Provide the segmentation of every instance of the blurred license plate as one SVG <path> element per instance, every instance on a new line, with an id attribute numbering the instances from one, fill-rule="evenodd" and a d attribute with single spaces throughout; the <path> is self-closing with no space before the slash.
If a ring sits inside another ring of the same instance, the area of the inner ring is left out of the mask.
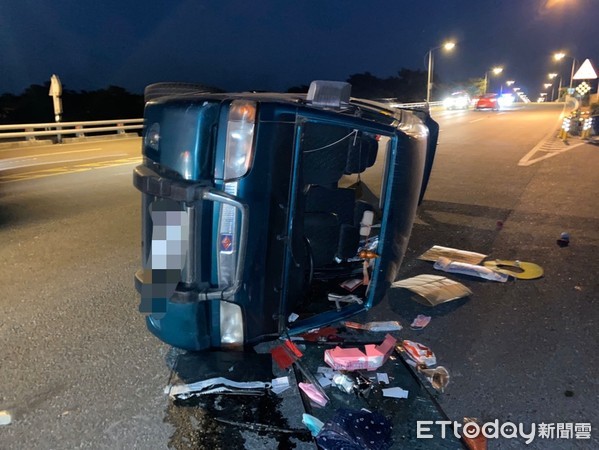
<path id="1" fill-rule="evenodd" d="M 167 200 L 161 200 L 153 203 L 151 209 L 151 214 L 153 226 L 152 231 L 151 254 L 151 265 L 152 270 L 169 269 L 182 270 L 184 266 L 188 250 L 189 236 L 189 214 L 185 211 L 181 210 L 179 204 L 175 202 Z"/>

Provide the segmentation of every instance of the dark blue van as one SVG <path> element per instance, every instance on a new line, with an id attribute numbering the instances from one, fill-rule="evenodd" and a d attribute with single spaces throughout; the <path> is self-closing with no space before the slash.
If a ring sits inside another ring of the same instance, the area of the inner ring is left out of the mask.
<path id="1" fill-rule="evenodd" d="M 134 170 L 134 186 L 142 192 L 142 268 L 136 274 L 136 286 L 141 295 L 140 310 L 146 314 L 149 331 L 168 344 L 190 350 L 241 348 L 283 334 L 294 335 L 350 316 L 379 303 L 396 276 L 405 252 L 419 201 L 424 193 L 433 162 L 439 128 L 425 110 L 393 109 L 383 104 L 350 97 L 350 84 L 315 80 L 306 94 L 247 93 L 218 93 L 187 85 L 163 84 L 148 86 L 144 118 L 143 163 Z"/>

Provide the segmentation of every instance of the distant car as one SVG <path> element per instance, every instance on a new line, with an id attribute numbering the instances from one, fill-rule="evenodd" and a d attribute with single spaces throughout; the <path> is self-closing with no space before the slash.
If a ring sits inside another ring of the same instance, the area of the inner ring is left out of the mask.
<path id="1" fill-rule="evenodd" d="M 460 91 L 453 93 L 445 99 L 443 103 L 445 108 L 449 110 L 458 109 L 466 109 L 469 107 L 471 100 L 469 95 L 465 92 Z"/>
<path id="2" fill-rule="evenodd" d="M 498 95 L 494 93 L 484 94 L 478 97 L 474 108 L 478 110 L 483 109 L 487 109 L 498 110 L 500 105 L 499 104 L 499 99 Z"/>
<path id="3" fill-rule="evenodd" d="M 501 94 L 498 100 L 500 108 L 508 107 L 512 106 L 515 102 L 515 98 L 514 94 L 510 93 L 505 93 Z"/>

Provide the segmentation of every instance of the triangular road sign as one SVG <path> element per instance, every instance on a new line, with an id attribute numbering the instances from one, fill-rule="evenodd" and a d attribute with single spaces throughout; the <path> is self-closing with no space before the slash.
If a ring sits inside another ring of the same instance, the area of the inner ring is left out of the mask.
<path id="1" fill-rule="evenodd" d="M 574 80 L 579 80 L 596 79 L 598 78 L 597 74 L 592 65 L 589 59 L 586 59 L 582 64 L 573 77 Z"/>

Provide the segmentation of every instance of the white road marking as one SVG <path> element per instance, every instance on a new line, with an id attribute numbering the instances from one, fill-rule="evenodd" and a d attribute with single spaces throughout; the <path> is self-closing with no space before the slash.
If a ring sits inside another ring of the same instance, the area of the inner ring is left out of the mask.
<path id="1" fill-rule="evenodd" d="M 56 164 L 60 164 L 72 162 L 86 161 L 96 159 L 100 157 L 118 157 L 123 156 L 128 154 L 126 153 L 118 153 L 109 155 L 95 156 L 80 158 L 75 158 L 60 160 L 37 161 L 38 158 L 33 158 L 30 163 L 20 164 L 18 163 L 25 160 L 22 158 L 12 158 L 17 160 L 12 162 L 14 164 L 10 164 L 11 161 L 9 159 L 5 160 L 0 160 L 0 170 L 16 169 L 37 166 Z M 66 153 L 72 153 L 70 152 L 63 152 Z"/>
<path id="2" fill-rule="evenodd" d="M 470 123 L 473 123 L 484 120 L 484 118 L 481 118 L 477 119 L 474 120 L 468 122 Z"/>
<path id="3" fill-rule="evenodd" d="M 10 158 L 5 158 L 1 161 L 6 161 L 21 160 L 34 158 L 48 156 L 52 156 L 64 154 L 69 154 L 82 152 L 86 152 L 102 150 L 103 148 L 99 147 L 95 148 L 80 150 L 74 150 L 59 152 L 49 153 L 45 153 L 27 156 L 21 156 Z"/>

